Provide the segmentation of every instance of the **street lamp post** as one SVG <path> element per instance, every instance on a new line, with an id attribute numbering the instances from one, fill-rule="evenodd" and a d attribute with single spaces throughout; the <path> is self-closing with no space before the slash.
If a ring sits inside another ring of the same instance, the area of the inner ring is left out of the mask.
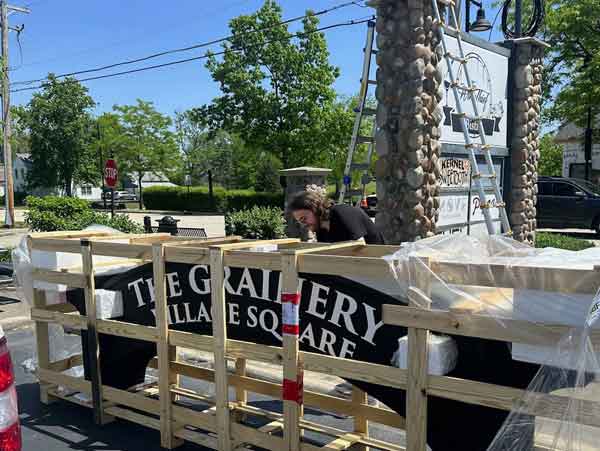
<path id="1" fill-rule="evenodd" d="M 466 8 L 465 21 L 465 30 L 467 33 L 472 32 L 481 32 L 490 30 L 492 27 L 491 23 L 486 19 L 482 1 L 472 0 L 466 0 L 465 3 Z M 471 4 L 478 6 L 477 14 L 476 19 L 472 24 L 470 18 L 470 14 Z"/>

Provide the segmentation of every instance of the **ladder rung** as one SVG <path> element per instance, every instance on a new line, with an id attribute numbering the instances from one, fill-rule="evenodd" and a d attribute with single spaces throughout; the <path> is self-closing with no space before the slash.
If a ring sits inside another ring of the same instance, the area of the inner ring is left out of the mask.
<path id="1" fill-rule="evenodd" d="M 369 143 L 374 143 L 374 138 L 371 136 L 357 136 L 356 142 L 358 143 L 356 144 Z"/>
<path id="2" fill-rule="evenodd" d="M 375 55 L 379 52 L 378 51 L 377 49 L 371 49 L 371 53 Z"/>
<path id="3" fill-rule="evenodd" d="M 473 174 L 473 179 L 480 179 L 478 178 L 487 179 L 496 179 L 497 176 L 496 173 L 489 174 L 485 174 L 477 173 L 478 174 Z"/>
<path id="4" fill-rule="evenodd" d="M 456 28 L 446 24 L 442 22 L 439 22 L 439 23 L 445 30 L 450 31 L 456 33 L 460 33 L 460 30 Z"/>
<path id="5" fill-rule="evenodd" d="M 467 62 L 466 58 L 454 55 L 454 54 L 450 52 L 446 52 L 444 56 L 450 59 L 461 63 L 462 64 L 466 64 Z"/>
<path id="6" fill-rule="evenodd" d="M 462 91 L 469 92 L 473 92 L 478 90 L 478 88 L 473 86 L 470 87 L 465 85 L 461 85 L 461 84 L 457 82 L 454 82 L 450 83 L 450 86 Z"/>
<path id="7" fill-rule="evenodd" d="M 499 208 L 503 208 L 505 207 L 505 203 L 503 202 L 496 203 L 495 205 L 490 204 L 489 202 L 486 202 L 480 205 L 481 210 L 482 209 Z"/>
<path id="8" fill-rule="evenodd" d="M 366 163 L 352 163 L 351 166 L 351 170 L 356 170 L 365 171 L 369 169 L 370 168 L 370 164 Z"/>
<path id="9" fill-rule="evenodd" d="M 450 6 L 454 7 L 455 6 L 455 2 L 452 0 L 437 0 L 438 3 L 446 6 Z"/>
<path id="10" fill-rule="evenodd" d="M 368 80 L 368 84 L 375 85 L 377 84 L 377 80 Z"/>
<path id="11" fill-rule="evenodd" d="M 474 147 L 479 148 L 483 150 L 489 150 L 493 148 L 494 147 L 490 144 L 470 143 L 469 144 L 465 144 L 465 148 L 469 149 Z"/>

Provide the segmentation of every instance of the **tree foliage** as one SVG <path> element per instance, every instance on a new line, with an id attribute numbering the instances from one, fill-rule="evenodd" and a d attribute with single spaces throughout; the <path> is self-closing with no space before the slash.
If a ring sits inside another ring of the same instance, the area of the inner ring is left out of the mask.
<path id="1" fill-rule="evenodd" d="M 538 169 L 539 175 L 548 176 L 562 176 L 562 167 L 563 157 L 562 148 L 553 141 L 553 135 L 547 134 L 540 139 L 540 159 L 538 165 Z"/>
<path id="2" fill-rule="evenodd" d="M 146 173 L 151 173 L 168 175 L 178 171 L 181 161 L 174 133 L 169 128 L 172 124 L 172 120 L 155 109 L 152 103 L 138 99 L 136 105 L 115 105 L 113 109 L 117 121 L 115 126 L 109 133 L 107 139 L 114 139 L 113 147 L 120 173 L 135 175 L 138 183 L 140 209 L 143 205 L 142 178 Z M 107 123 L 114 121 L 112 115 L 106 118 Z"/>
<path id="3" fill-rule="evenodd" d="M 594 117 L 600 114 L 600 54 L 598 50 L 600 46 L 600 2 L 596 0 L 545 0 L 545 23 L 540 32 L 540 38 L 549 44 L 544 63 L 543 80 L 544 96 L 543 94 L 544 117 L 545 122 L 573 122 L 580 126 L 585 126 L 587 110 L 591 106 Z M 532 0 L 523 0 L 523 17 L 525 22 L 531 15 Z M 495 1 L 493 6 L 500 7 L 504 1 Z"/>
<path id="4" fill-rule="evenodd" d="M 58 80 L 51 73 L 41 92 L 35 93 L 25 110 L 21 112 L 20 118 L 28 130 L 32 164 L 32 169 L 29 173 L 29 182 L 32 186 L 56 188 L 62 188 L 68 196 L 72 195 L 72 182 L 94 182 L 98 174 L 93 175 L 89 170 L 90 158 L 91 126 L 92 122 L 90 111 L 95 104 L 85 87 L 72 78 Z"/>
<path id="5" fill-rule="evenodd" d="M 317 32 L 318 20 L 315 16 L 308 16 L 303 20 L 302 29 L 295 38 L 282 21 L 282 10 L 275 2 L 267 1 L 257 12 L 232 19 L 229 23 L 232 37 L 224 46 L 224 50 L 236 50 L 225 53 L 221 59 L 211 55 L 206 65 L 214 80 L 220 84 L 222 95 L 214 99 L 212 104 L 204 106 L 195 111 L 197 115 L 206 119 L 210 129 L 223 129 L 243 137 L 247 146 L 257 152 L 268 151 L 278 158 L 284 167 L 317 163 L 324 160 L 324 155 L 337 151 L 346 144 L 347 134 L 341 139 L 337 129 L 342 109 L 335 101 L 336 96 L 332 86 L 340 71 L 329 63 L 327 46 L 323 33 Z"/>

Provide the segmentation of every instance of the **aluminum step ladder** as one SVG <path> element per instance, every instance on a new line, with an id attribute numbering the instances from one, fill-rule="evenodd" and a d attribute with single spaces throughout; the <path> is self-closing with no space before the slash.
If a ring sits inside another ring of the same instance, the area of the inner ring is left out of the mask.
<path id="1" fill-rule="evenodd" d="M 360 201 L 365 197 L 367 185 L 374 179 L 370 174 L 370 170 L 374 147 L 376 124 L 374 118 L 376 111 L 374 108 L 369 108 L 366 103 L 369 85 L 376 85 L 376 81 L 369 79 L 372 55 L 377 52 L 373 48 L 375 29 L 375 21 L 369 21 L 368 23 L 366 44 L 364 50 L 364 57 L 358 107 L 355 110 L 355 118 L 352 136 L 348 149 L 347 159 L 343 175 L 342 185 L 339 194 L 338 203 L 347 203 L 354 204 L 353 199 L 355 196 L 359 196 L 359 201 L 355 206 L 360 206 Z M 361 144 L 368 144 L 367 154 L 364 162 L 358 162 L 354 161 L 357 146 Z M 373 117 L 373 125 L 370 136 L 361 135 L 361 129 L 364 117 Z M 361 180 L 361 189 L 356 190 L 352 190 L 352 180 L 351 176 L 354 171 L 359 171 L 362 173 Z"/>
<path id="2" fill-rule="evenodd" d="M 465 143 L 465 147 L 468 151 L 472 170 L 472 178 L 480 198 L 480 204 L 489 235 L 496 233 L 490 209 L 498 208 L 503 233 L 509 237 L 512 233 L 505 206 L 498 182 L 490 151 L 491 146 L 486 141 L 482 120 L 480 116 L 475 97 L 475 92 L 479 89 L 471 80 L 467 67 L 467 61 L 464 54 L 460 28 L 453 0 L 432 0 L 434 16 L 446 62 L 456 105 L 457 115 L 460 119 Z M 458 56 L 449 52 L 444 29 L 454 32 L 456 36 L 458 51 Z M 471 101 L 473 115 L 465 114 L 459 91 L 466 92 Z M 460 80 L 456 78 L 452 66 L 453 61 L 461 64 L 467 85 L 460 84 Z M 470 136 L 467 121 L 477 123 L 480 143 L 474 143 Z M 482 173 L 477 163 L 475 148 L 480 148 L 485 160 L 488 173 Z M 447 6 L 450 13 L 450 25 L 446 24 L 441 17 L 438 3 Z M 489 179 L 494 191 L 493 197 L 487 198 L 483 181 Z"/>

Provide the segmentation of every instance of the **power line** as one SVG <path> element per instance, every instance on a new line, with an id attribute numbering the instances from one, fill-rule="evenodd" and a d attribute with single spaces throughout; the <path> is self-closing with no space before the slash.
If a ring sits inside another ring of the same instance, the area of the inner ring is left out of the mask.
<path id="1" fill-rule="evenodd" d="M 114 73 L 73 80 L 74 81 L 81 82 L 109 78 L 150 70 L 176 65 L 199 60 L 205 59 L 211 56 L 216 56 L 243 51 L 243 49 L 230 48 L 222 51 L 170 62 Z M 306 36 L 314 33 L 342 27 L 358 25 L 374 19 L 374 15 L 367 18 L 357 19 L 338 23 L 316 29 L 312 31 L 295 33 L 284 39 L 275 39 L 251 46 L 245 48 L 263 46 L 270 43 L 287 41 L 293 38 Z M 22 88 L 11 90 L 12 93 L 31 90 L 35 90 L 45 87 L 45 82 L 37 86 Z"/>
<path id="2" fill-rule="evenodd" d="M 56 78 L 61 78 L 106 70 L 117 67 L 133 64 L 168 55 L 176 53 L 184 52 L 210 46 L 230 40 L 235 36 L 230 34 L 229 36 L 185 47 L 159 52 L 139 58 L 123 61 L 107 65 L 89 69 L 56 75 Z M 359 1 L 349 1 L 317 12 L 291 18 L 266 27 L 264 27 L 242 33 L 235 37 L 244 37 L 259 32 L 268 30 L 282 25 L 286 25 L 303 19 L 309 17 L 317 17 L 350 6 L 361 6 Z M 24 81 L 19 81 L 12 83 L 13 86 L 20 85 L 38 83 L 49 79 L 45 77 L 37 79 Z"/>

